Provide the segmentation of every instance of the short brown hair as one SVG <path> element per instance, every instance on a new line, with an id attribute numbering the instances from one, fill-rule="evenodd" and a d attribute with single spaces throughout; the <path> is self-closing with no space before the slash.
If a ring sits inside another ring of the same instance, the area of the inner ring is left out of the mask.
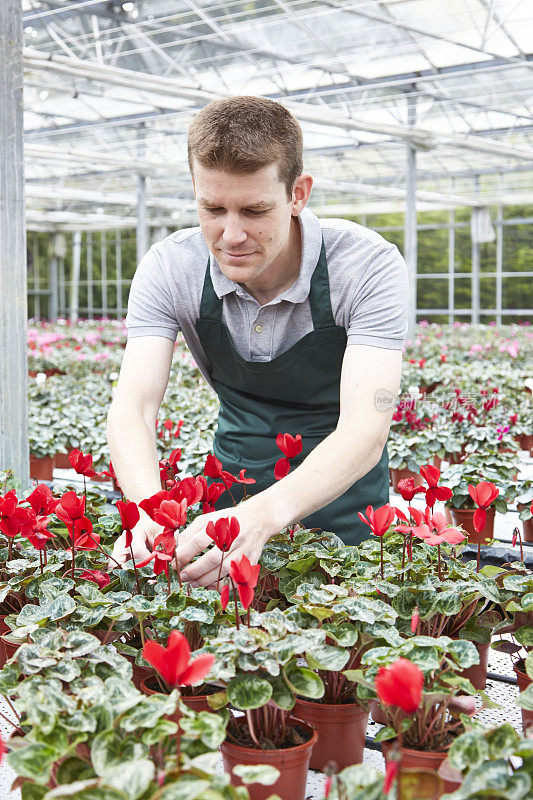
<path id="1" fill-rule="evenodd" d="M 235 96 L 210 102 L 194 118 L 188 131 L 188 157 L 190 170 L 193 175 L 193 158 L 206 168 L 225 170 L 232 173 L 248 174 L 274 163 L 278 164 L 279 180 L 285 184 L 289 200 L 296 178 L 303 172 L 303 139 L 300 125 L 290 112 L 277 102 L 257 96 Z"/>

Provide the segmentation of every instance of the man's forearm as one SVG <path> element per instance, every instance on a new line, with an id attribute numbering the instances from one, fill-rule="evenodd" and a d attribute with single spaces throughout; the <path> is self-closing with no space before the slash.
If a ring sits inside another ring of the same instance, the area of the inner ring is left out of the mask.
<path id="1" fill-rule="evenodd" d="M 325 438 L 307 457 L 301 465 L 283 479 L 247 501 L 257 506 L 259 511 L 264 514 L 268 537 L 289 525 L 306 517 L 330 503 L 346 491 L 354 482 L 362 477 L 377 464 L 381 456 L 383 446 L 378 435 L 370 433 L 362 434 L 360 430 L 354 426 L 347 425 L 337 429 Z"/>
<path id="2" fill-rule="evenodd" d="M 113 467 L 124 495 L 131 501 L 139 502 L 161 490 L 158 457 L 154 431 L 138 410 L 127 405 L 113 403 L 109 411 L 107 425 L 107 435 Z"/>

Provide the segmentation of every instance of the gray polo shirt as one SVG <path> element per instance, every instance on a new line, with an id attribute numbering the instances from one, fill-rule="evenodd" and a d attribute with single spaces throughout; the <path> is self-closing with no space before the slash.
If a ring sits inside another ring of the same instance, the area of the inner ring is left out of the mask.
<path id="1" fill-rule="evenodd" d="M 268 361 L 284 352 L 313 329 L 308 297 L 311 277 L 318 260 L 323 235 L 327 261 L 332 309 L 336 324 L 346 329 L 348 344 L 363 344 L 389 349 L 402 349 L 407 329 L 408 282 L 405 263 L 397 248 L 374 231 L 344 219 L 319 219 L 305 208 L 299 217 L 302 235 L 302 253 L 299 277 L 294 284 L 274 299 L 262 306 L 242 287 L 225 276 L 208 248 L 198 227 L 177 231 L 152 247 L 138 265 L 130 290 L 126 323 L 129 337 L 157 335 L 174 340 L 181 329 L 192 355 L 205 378 L 210 383 L 210 367 L 196 332 L 195 323 L 199 315 L 203 283 L 208 260 L 214 290 L 223 303 L 222 319 L 228 328 L 236 350 L 248 361 Z"/>

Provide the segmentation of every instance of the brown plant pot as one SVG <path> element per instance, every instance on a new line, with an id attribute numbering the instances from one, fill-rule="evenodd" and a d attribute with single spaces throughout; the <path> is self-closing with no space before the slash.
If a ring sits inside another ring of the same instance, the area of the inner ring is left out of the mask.
<path id="1" fill-rule="evenodd" d="M 365 739 L 369 714 L 356 703 L 342 704 L 326 704 L 297 699 L 292 714 L 296 717 L 310 724 L 318 733 L 318 740 L 313 749 L 309 765 L 311 769 L 322 770 L 330 762 L 335 762 L 337 770 L 341 770 L 350 765 L 362 762 L 365 745 Z"/>
<path id="2" fill-rule="evenodd" d="M 462 527 L 467 534 L 469 544 L 486 544 L 493 539 L 494 533 L 495 509 L 489 508 L 486 512 L 486 523 L 483 532 L 479 534 L 474 527 L 473 521 L 474 509 L 462 508 L 451 508 L 451 512 L 453 523 Z"/>
<path id="3" fill-rule="evenodd" d="M 38 457 L 30 454 L 30 478 L 35 478 L 40 481 L 53 481 L 54 456 Z"/>
<path id="4" fill-rule="evenodd" d="M 3 636 L 0 637 L 3 645 L 3 649 L 5 654 L 5 659 L 4 663 L 10 659 L 11 659 L 18 649 L 21 643 L 15 644 L 9 641 Z"/>
<path id="5" fill-rule="evenodd" d="M 260 784 L 253 784 L 248 787 L 251 800 L 266 800 L 272 795 L 278 795 L 284 800 L 305 800 L 307 777 L 312 750 L 318 739 L 318 733 L 306 723 L 289 717 L 289 723 L 303 729 L 309 737 L 308 741 L 296 746 L 287 748 L 266 750 L 249 748 L 227 741 L 223 742 L 221 749 L 225 771 L 231 775 L 231 784 L 238 787 L 243 783 L 232 771 L 237 764 L 252 765 L 270 765 L 276 767 L 280 772 L 280 777 L 272 786 L 264 786 Z"/>
<path id="6" fill-rule="evenodd" d="M 383 725 L 387 725 L 388 723 L 385 713 L 377 699 L 370 702 L 370 714 L 372 719 L 375 723 Z"/>
<path id="7" fill-rule="evenodd" d="M 181 699 L 189 708 L 195 712 L 206 711 L 212 712 L 207 699 L 211 694 L 203 694 L 187 696 L 182 695 Z M 141 680 L 140 686 L 140 690 L 147 695 L 161 694 L 160 688 L 152 688 L 151 685 L 155 680 L 156 683 L 155 674 L 152 670 L 145 678 Z M 168 718 L 179 723 L 181 716 L 178 708 L 174 714 Z"/>
<path id="8" fill-rule="evenodd" d="M 392 487 L 395 492 L 399 491 L 398 490 L 398 484 L 399 480 L 406 478 L 413 478 L 415 486 L 421 486 L 424 482 L 422 476 L 418 472 L 414 472 L 408 469 L 400 469 L 390 468 L 391 475 Z"/>
<path id="9" fill-rule="evenodd" d="M 460 676 L 469 680 L 476 689 L 480 690 L 484 690 L 486 687 L 488 664 L 488 660 L 490 648 L 490 642 L 488 643 L 475 643 L 476 648 L 478 651 L 480 659 L 480 663 L 472 666 L 464 670 L 459 673 Z"/>
<path id="10" fill-rule="evenodd" d="M 141 691 L 142 691 L 142 682 L 150 677 L 153 673 L 152 669 L 137 665 L 132 659 L 128 659 L 132 665 L 132 681 L 135 687 Z"/>
<path id="11" fill-rule="evenodd" d="M 527 520 L 523 520 L 523 541 L 528 542 L 533 542 L 533 517 Z"/>
<path id="12" fill-rule="evenodd" d="M 524 662 L 525 661 L 521 660 L 516 663 L 513 666 L 517 679 L 518 686 L 521 692 L 525 690 L 527 686 L 531 684 L 531 680 L 525 671 Z M 533 711 L 521 708 L 522 722 L 522 726 L 524 733 L 529 726 L 533 725 Z"/>
<path id="13" fill-rule="evenodd" d="M 69 457 L 69 453 L 56 453 L 54 457 L 54 466 L 59 469 L 72 469 L 72 465 L 70 464 Z"/>
<path id="14" fill-rule="evenodd" d="M 437 772 L 448 755 L 446 751 L 441 752 L 425 751 L 402 747 L 401 749 L 402 759 L 402 768 L 431 770 Z M 441 794 L 450 793 L 458 789 L 460 785 L 460 781 L 455 781 L 443 778 L 444 789 L 442 793 L 435 795 L 435 800 L 443 795 Z M 392 747 L 392 743 L 386 742 L 382 742 L 382 750 L 385 760 L 388 761 L 388 755 Z"/>
<path id="15" fill-rule="evenodd" d="M 533 447 L 533 434 L 529 434 L 521 433 L 516 438 L 522 450 L 527 451 L 531 450 Z"/>

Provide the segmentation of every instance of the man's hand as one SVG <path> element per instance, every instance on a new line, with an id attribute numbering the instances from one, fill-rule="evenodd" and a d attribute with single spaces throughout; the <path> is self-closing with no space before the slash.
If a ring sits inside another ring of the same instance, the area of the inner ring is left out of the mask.
<path id="1" fill-rule="evenodd" d="M 238 560 L 245 554 L 253 564 L 257 563 L 266 543 L 276 531 L 268 530 L 265 526 L 266 515 L 261 513 L 257 495 L 234 508 L 229 508 L 199 516 L 177 537 L 178 546 L 176 552 L 178 563 L 182 566 L 181 579 L 207 588 L 216 584 L 219 573 L 221 559 L 224 555 L 221 577 L 227 576 L 232 560 Z M 207 524 L 223 517 L 236 517 L 240 526 L 240 532 L 229 551 L 223 554 L 214 545 L 194 562 L 190 563 L 195 556 L 214 542 L 206 533 Z"/>
<path id="2" fill-rule="evenodd" d="M 164 528 L 150 519 L 144 511 L 141 510 L 141 517 L 138 523 L 132 530 L 133 537 L 131 545 L 135 563 L 139 562 L 151 554 L 154 540 L 156 536 L 164 530 Z M 112 569 L 117 566 L 115 562 L 123 564 L 131 558 L 130 548 L 126 548 L 125 539 L 126 535 L 124 532 L 116 541 L 111 555 L 114 560 L 108 560 L 108 569 Z"/>

